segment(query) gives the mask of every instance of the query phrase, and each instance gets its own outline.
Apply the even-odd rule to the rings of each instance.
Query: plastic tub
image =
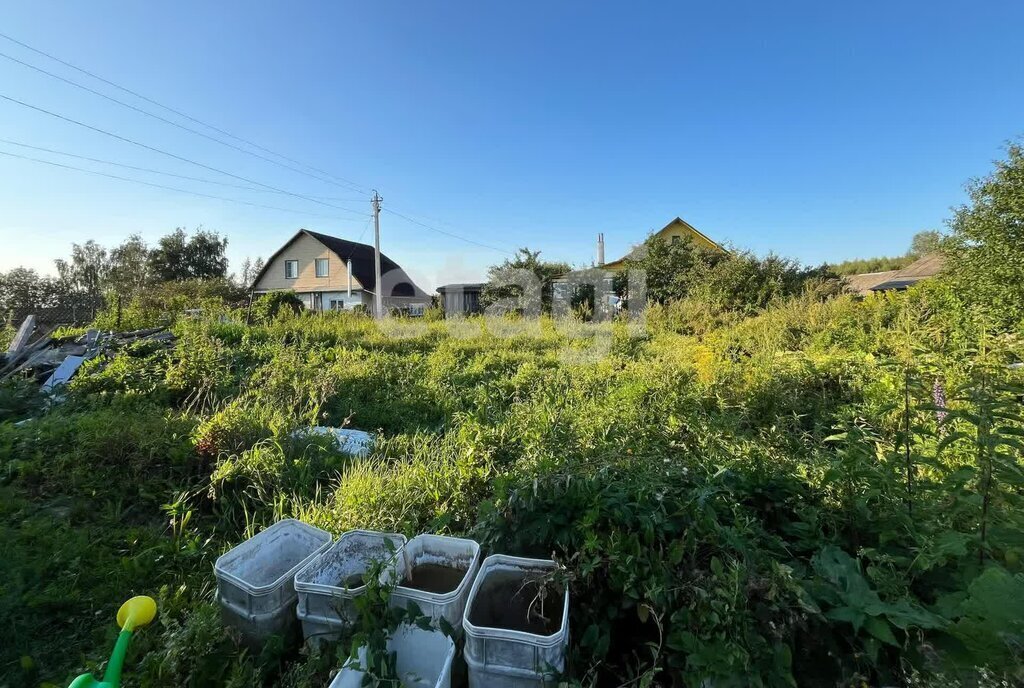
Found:
[[[452,639],[436,631],[428,631],[403,624],[388,640],[387,646],[389,651],[396,653],[396,668],[403,688],[450,688],[452,665],[455,653],[455,644]],[[365,673],[352,668],[350,660],[330,684],[330,688],[361,688]],[[365,650],[361,648],[358,654],[360,662],[365,662]]]
[[[334,640],[356,617],[354,599],[365,592],[366,586],[362,581],[362,576],[375,561],[394,561],[394,555],[406,542],[405,535],[359,530],[345,532],[335,544],[308,563],[295,577],[295,587],[298,597],[297,615],[302,624],[303,634],[307,640]]]
[[[413,603],[425,614],[431,617],[433,625],[437,628],[441,618],[445,618],[455,632],[460,631],[466,603],[479,566],[480,554],[479,544],[472,540],[428,534],[422,534],[407,542],[397,556],[394,574],[401,583],[392,591],[390,604],[394,607],[406,607]],[[410,578],[411,571],[413,585],[408,587],[401,584]]]
[[[297,595],[293,583],[296,572],[331,545],[331,536],[327,532],[293,519],[286,519],[276,523],[218,558],[214,567],[217,584],[217,595],[225,621],[236,627],[251,639],[260,639],[285,632],[294,617],[293,610]]]
[[[542,613],[528,582],[539,578],[555,569],[554,561],[494,555],[485,559],[471,590],[464,616],[465,652],[470,688],[514,688],[550,685],[564,668],[568,639],[569,590],[562,591],[562,599],[547,600]],[[542,621],[536,615],[539,611],[548,621]]]
[[[239,615],[222,604],[221,609],[222,622],[240,633],[244,644],[254,650],[259,650],[266,639],[272,636],[278,636],[289,640],[296,626],[295,606],[294,601],[266,614],[257,614],[245,617]]]

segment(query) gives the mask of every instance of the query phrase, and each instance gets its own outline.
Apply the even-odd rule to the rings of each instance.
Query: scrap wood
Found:
[[[51,391],[58,385],[66,384],[70,378],[74,375],[86,359],[82,356],[67,356],[63,361],[53,372],[45,382],[42,387],[42,391]]]
[[[18,356],[28,342],[29,338],[35,329],[36,321],[36,315],[30,314],[24,320],[15,336],[11,342],[7,351],[7,357]]]
[[[40,365],[47,364],[54,365],[53,356],[52,352],[45,350],[40,350],[32,353],[26,357],[24,361],[9,370],[5,369],[0,372],[5,379],[13,376],[23,371]]]
[[[0,369],[0,376],[5,378],[27,367],[26,363],[18,363],[26,358],[30,361],[34,359],[36,354],[40,353],[52,340],[49,336],[45,335],[32,344],[26,347],[22,347],[16,355],[7,357],[4,367]]]
[[[126,345],[139,341],[152,341],[166,347],[172,346],[177,338],[167,327],[154,327],[120,333],[90,329],[84,334],[74,337],[51,338],[45,335],[27,346],[22,345],[16,356],[8,356],[0,364],[0,379],[5,379],[29,369],[34,369],[37,379],[49,373],[44,390],[69,379],[81,364],[74,359],[89,360]],[[61,376],[67,371],[61,369],[66,364],[75,366],[62,380]]]
[[[111,333],[119,339],[125,339],[144,338],[162,332],[167,331],[167,327],[161,326],[160,327],[148,328],[121,333]]]

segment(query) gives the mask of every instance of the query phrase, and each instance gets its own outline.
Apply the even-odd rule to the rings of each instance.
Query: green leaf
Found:
[[[898,648],[900,645],[893,633],[888,622],[879,617],[868,617],[864,623],[864,628],[870,635],[887,644]]]
[[[672,543],[669,549],[668,556],[670,564],[676,566],[682,562],[684,554],[684,542],[681,538]]]
[[[441,616],[438,621],[439,628],[443,634],[450,638],[454,638],[456,634],[454,627],[451,624],[444,616]]]
[[[841,621],[849,623],[854,626],[854,631],[858,632],[864,623],[866,616],[862,611],[845,606],[841,607],[836,607],[827,611],[824,615],[828,618],[837,621]]]

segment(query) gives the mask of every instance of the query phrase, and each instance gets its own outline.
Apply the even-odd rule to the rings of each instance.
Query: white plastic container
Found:
[[[356,457],[367,456],[373,447],[375,440],[374,435],[365,431],[348,428],[339,428],[324,426],[311,426],[311,427],[299,430],[296,434],[334,436],[339,450]]]
[[[528,613],[523,607],[539,613],[538,602],[521,597],[534,595],[527,582],[540,578],[556,568],[554,561],[493,555],[485,559],[471,590],[464,616],[465,655],[470,688],[522,688],[553,685],[557,674],[563,671],[569,636],[568,627],[569,591],[563,590],[561,604],[556,600],[548,600],[543,611],[544,616],[555,621],[556,630],[548,635],[509,628],[508,624],[498,623],[498,618],[507,615],[511,618],[521,612],[526,620]]]
[[[388,640],[387,647],[389,652],[396,652],[396,668],[403,688],[450,688],[452,665],[455,653],[455,644],[453,640],[437,631],[427,631],[411,626],[403,625]],[[329,688],[360,688],[365,674],[353,668],[350,660],[335,677]],[[359,649],[359,662],[366,662],[365,649]]]
[[[286,519],[276,523],[218,558],[214,567],[217,584],[217,596],[225,622],[234,626],[250,640],[258,641],[275,634],[283,634],[294,621],[294,609],[297,595],[294,586],[294,578],[297,572],[330,546],[332,538],[327,532],[293,519]]]
[[[461,630],[466,603],[479,566],[480,546],[473,540],[428,534],[422,534],[408,541],[398,554],[394,574],[399,579],[399,585],[393,590],[390,601],[392,607],[407,607],[414,603],[425,614],[430,616],[435,628],[439,628],[439,620],[443,617],[458,634]],[[422,587],[406,587],[401,584],[413,572],[413,582],[416,582],[415,573],[418,569],[424,578]],[[462,577],[456,582],[449,576],[456,571],[463,571]],[[454,583],[454,587],[444,590],[444,583]]]
[[[377,561],[389,562],[393,567],[396,554],[406,542],[405,535],[359,530],[353,530],[343,534],[337,542],[302,568],[295,577],[295,587],[298,597],[297,615],[302,624],[304,639],[317,641],[337,639],[343,630],[356,619],[354,599],[365,592],[366,586],[361,577]]]

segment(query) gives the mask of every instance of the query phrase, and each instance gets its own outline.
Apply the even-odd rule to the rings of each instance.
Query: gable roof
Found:
[[[345,262],[351,261],[352,273],[366,291],[374,293],[376,289],[375,270],[375,250],[373,246],[343,239],[305,229],[301,229],[269,258],[262,269],[253,280],[253,285],[257,284],[276,258],[296,240],[303,235],[308,235],[319,242]],[[383,296],[429,297],[429,295],[417,286],[401,267],[381,252],[381,276],[397,271],[397,281],[392,288],[392,293]]]
[[[846,277],[847,288],[863,295],[873,291],[885,291],[906,289],[920,281],[934,276],[940,272],[944,263],[944,259],[941,253],[930,253],[916,260],[903,269],[871,273],[863,273]]]
[[[899,271],[900,277],[909,278],[921,278],[934,276],[940,272],[944,264],[944,256],[940,253],[936,252],[927,254],[918,259],[906,267]]]
[[[657,236],[676,226],[680,226],[686,231],[693,234],[699,241],[697,243],[706,243],[707,247],[719,250],[723,252],[728,252],[725,248],[681,218],[677,216],[660,229],[652,233],[652,236]],[[626,260],[634,260],[642,258],[646,246],[643,242],[632,247],[626,255],[614,261],[610,261],[599,267],[607,267],[616,268]]]

